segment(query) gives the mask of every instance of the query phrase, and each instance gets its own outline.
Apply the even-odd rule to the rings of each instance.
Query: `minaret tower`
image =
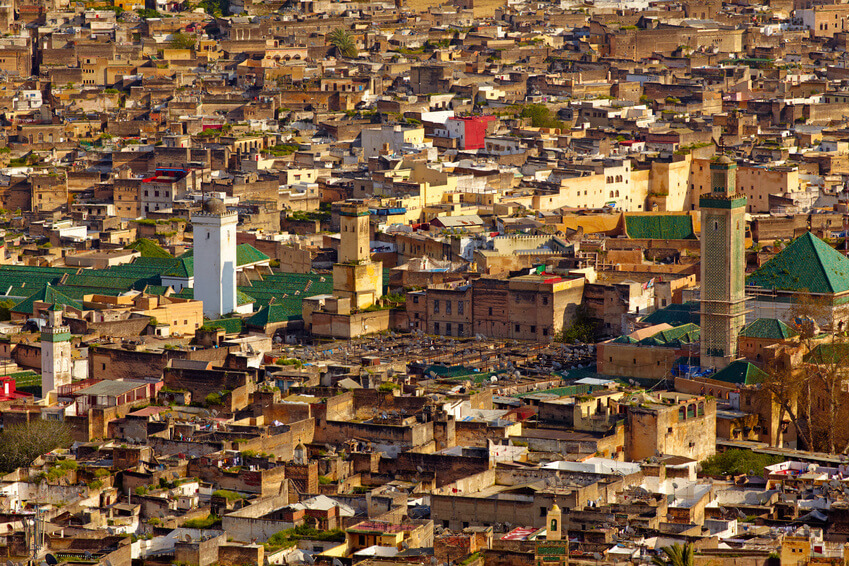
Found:
[[[545,540],[538,540],[536,543],[535,556],[534,562],[535,566],[568,566],[569,562],[569,544],[568,537],[564,538],[562,522],[562,512],[559,506],[554,502],[546,515],[546,522],[545,526],[546,532]]]
[[[362,201],[350,200],[342,204],[340,211],[340,222],[341,238],[338,255],[338,261],[333,268],[333,280],[334,296],[350,299],[351,307],[355,309],[366,308],[376,303],[382,295],[383,287],[383,276],[382,263],[371,260],[370,242],[369,209]]]
[[[558,505],[554,503],[547,513],[546,536],[546,541],[558,541],[562,539],[562,512]]]
[[[700,196],[701,224],[701,320],[700,363],[702,367],[721,370],[737,357],[737,341],[739,332],[745,322],[745,224],[746,196],[736,193],[736,164],[724,154],[711,164],[711,192]]]
[[[41,337],[42,398],[47,398],[49,393],[64,385],[70,384],[72,380],[71,363],[71,334],[69,326],[63,326],[63,309],[54,303],[47,311],[48,318],[47,326],[42,328]]]
[[[223,202],[215,197],[203,202],[203,212],[192,214],[194,253],[193,252],[194,298],[203,302],[204,316],[216,320],[223,315],[236,311],[237,306],[236,273],[237,263],[237,235],[238,213],[228,212]]]

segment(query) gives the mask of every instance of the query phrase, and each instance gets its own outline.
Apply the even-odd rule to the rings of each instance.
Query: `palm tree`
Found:
[[[355,58],[358,54],[358,50],[354,41],[350,34],[342,28],[337,28],[330,32],[327,36],[328,43],[335,47],[341,56],[347,58]]]
[[[663,558],[658,556],[653,558],[653,563],[657,566],[694,566],[694,552],[693,545],[690,543],[683,545],[676,543],[671,546],[660,548],[667,557]]]

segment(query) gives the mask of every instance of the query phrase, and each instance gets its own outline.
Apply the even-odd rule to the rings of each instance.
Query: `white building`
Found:
[[[235,212],[228,212],[222,200],[213,198],[206,201],[203,206],[203,212],[193,214],[192,219],[194,238],[193,268],[194,274],[194,298],[203,302],[204,315],[212,319],[216,319],[237,309],[236,271],[237,259],[236,229],[239,215]]]
[[[55,304],[48,310],[48,325],[42,329],[41,336],[42,398],[47,398],[48,394],[63,385],[70,384],[72,380],[71,359],[71,335],[70,328],[62,325],[63,310]]]

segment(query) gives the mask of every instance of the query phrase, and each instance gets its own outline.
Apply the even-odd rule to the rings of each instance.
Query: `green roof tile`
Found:
[[[796,331],[780,320],[769,318],[759,318],[742,329],[739,335],[745,337],[782,340],[791,338],[798,335]]]
[[[80,310],[84,309],[82,304],[78,301],[69,297],[63,293],[48,285],[46,286],[18,304],[10,310],[14,312],[28,314],[33,314],[35,302],[56,303],[74,308]]]
[[[193,256],[186,257],[184,253],[171,267],[171,268],[161,274],[163,276],[179,278],[189,278],[193,277]]]
[[[266,325],[276,323],[302,319],[302,313],[299,301],[284,300],[280,302],[268,305],[264,307],[246,321],[247,325],[257,328],[264,328]]]
[[[166,258],[171,259],[173,256],[160,246],[154,241],[146,238],[140,238],[131,244],[127,245],[125,249],[132,249],[141,252],[142,257],[151,258]]]
[[[695,239],[692,219],[689,214],[666,215],[660,214],[639,214],[635,215],[625,214],[625,226],[628,237],[636,239]]]
[[[842,293],[849,290],[849,259],[809,232],[795,240],[747,278],[747,284],[768,289],[799,291],[824,294]]]
[[[697,342],[700,337],[700,327],[694,324],[686,324],[669,329],[664,330],[639,341],[639,345],[667,347],[677,347],[686,344],[691,344]]]
[[[642,318],[641,322],[653,325],[665,323],[674,326],[678,326],[689,323],[698,324],[700,323],[699,305],[698,301],[691,301],[681,304],[671,304],[656,311]]]
[[[255,248],[249,244],[241,244],[237,246],[237,265],[240,266],[248,265],[259,262],[270,260],[270,257]],[[191,249],[179,256],[179,259],[188,258],[192,258],[194,250]]]
[[[710,376],[710,379],[729,383],[750,385],[751,384],[761,383],[767,375],[765,372],[750,362],[739,360],[733,362],[718,372]]]
[[[243,328],[243,323],[242,319],[233,317],[207,321],[203,325],[207,327],[218,327],[223,329],[227,333],[235,334],[241,332]]]

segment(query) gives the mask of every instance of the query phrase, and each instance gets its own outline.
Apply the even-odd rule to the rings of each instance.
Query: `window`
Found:
[[[539,516],[542,517],[546,517],[547,515],[547,508],[545,507],[540,507],[539,510]]]
[[[447,336],[451,336],[452,334],[452,324],[450,323],[446,323],[445,332],[445,333]]]
[[[457,310],[458,314],[463,315],[464,313],[464,301],[458,301],[457,306]]]
[[[413,298],[413,303],[418,304],[419,301],[419,297],[416,295],[414,295]]]
[[[449,315],[452,314],[452,302],[448,300],[446,300],[445,305],[445,314]]]
[[[439,324],[440,323],[436,322],[434,324],[434,334],[439,334]]]
[[[458,323],[458,336],[462,336],[464,332],[464,324],[460,323],[459,325]]]
[[[488,315],[491,316],[493,315],[493,309],[494,308],[490,307],[488,309]]]
[[[679,406],[679,420],[682,421],[686,419],[686,411],[685,407],[681,406],[680,408]]]
[[[536,326],[534,325],[533,324],[530,328],[530,332],[532,333],[536,333]]]
[[[548,330],[549,329],[545,328],[543,330],[543,336],[548,336]]]
[[[515,326],[515,332],[520,332],[520,326],[521,325],[517,324]]]
[[[434,299],[436,300],[434,300],[433,312],[435,313],[439,313],[439,300]]]

